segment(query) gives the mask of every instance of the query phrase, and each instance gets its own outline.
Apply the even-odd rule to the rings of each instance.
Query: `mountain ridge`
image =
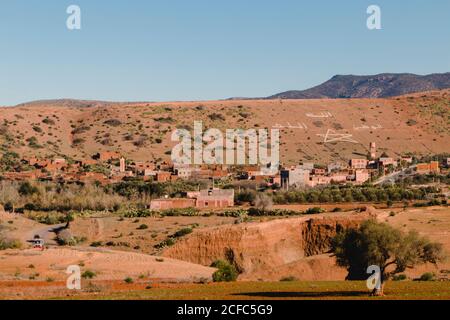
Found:
[[[450,72],[445,73],[436,73],[425,75],[420,75],[409,73],[384,73],[373,75],[335,75],[327,81],[321,84],[305,90],[291,90],[279,93],[265,98],[266,99],[329,99],[352,98],[389,98],[413,93],[429,91],[446,89],[450,88]]]

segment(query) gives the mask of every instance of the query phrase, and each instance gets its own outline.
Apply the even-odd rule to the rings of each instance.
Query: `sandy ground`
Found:
[[[67,279],[66,270],[69,265],[80,265],[82,272],[89,270],[96,273],[96,279],[103,280],[122,280],[127,277],[137,278],[142,277],[167,281],[196,281],[202,278],[210,279],[214,269],[177,260],[152,256],[144,253],[120,251],[120,247],[114,247],[115,251],[107,248],[95,248],[89,247],[89,242],[85,242],[85,247],[58,247],[47,241],[49,248],[43,251],[31,248],[27,242],[33,235],[47,229],[51,229],[51,226],[40,224],[21,216],[2,212],[0,216],[0,223],[3,235],[12,239],[19,239],[23,245],[23,250],[10,250],[0,251],[0,281],[9,280],[17,280],[54,281]],[[102,236],[104,229],[106,236],[110,230],[113,234],[120,223],[115,216],[114,218],[105,219],[105,227],[98,228],[98,219],[89,219],[80,221],[89,221],[85,230],[85,234],[98,238]],[[141,242],[145,242],[145,237],[137,232],[136,228],[140,225],[133,221],[128,221],[129,227],[137,233]],[[185,222],[182,218],[177,224],[173,221],[168,222],[177,231]],[[168,225],[164,225],[168,228],[167,233],[173,229]],[[83,223],[81,222],[78,230],[83,229]],[[151,226],[150,221],[145,221]],[[47,237],[52,237],[50,232]],[[148,235],[152,233],[147,230]],[[113,222],[117,221],[117,225]]]
[[[184,228],[191,228],[193,229],[232,224],[236,218],[211,216],[209,217],[170,217],[128,218],[110,217],[88,218],[78,218],[71,224],[70,229],[73,234],[79,237],[87,237],[86,241],[80,245],[84,246],[88,246],[94,242],[102,242],[103,246],[111,242],[115,245],[108,245],[109,249],[124,251],[131,251],[149,254],[157,254],[159,251],[153,247],[160,243],[176,232]],[[139,229],[143,225],[147,226],[147,229]]]
[[[32,277],[37,280],[67,280],[66,270],[69,265],[79,265],[82,272],[89,270],[96,273],[95,279],[102,280],[122,280],[128,277],[136,279],[140,276],[151,279],[163,279],[169,281],[194,281],[203,278],[209,279],[215,269],[167,258],[161,258],[142,254],[127,252],[121,252],[104,249],[74,248],[52,248],[42,251],[36,249],[16,250],[8,250],[0,252],[0,280],[28,280]]]

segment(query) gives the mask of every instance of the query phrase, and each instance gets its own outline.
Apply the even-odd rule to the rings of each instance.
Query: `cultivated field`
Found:
[[[0,299],[79,299],[88,300],[92,299],[109,300],[255,300],[275,299],[286,300],[378,300],[386,299],[391,300],[446,300],[450,299],[450,286],[448,282],[393,281],[386,283],[385,297],[369,297],[369,291],[366,286],[365,282],[346,282],[342,281],[328,282],[315,281],[311,282],[249,282],[227,283],[197,284],[159,284],[146,281],[130,284],[123,282],[102,282],[96,281],[86,283],[85,289],[79,292],[70,291],[65,288],[65,283],[23,282],[0,282]]]

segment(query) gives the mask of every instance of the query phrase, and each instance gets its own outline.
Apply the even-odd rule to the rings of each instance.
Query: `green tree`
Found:
[[[216,282],[229,282],[236,281],[238,277],[238,273],[236,269],[233,265],[226,261],[220,260],[216,260],[211,266],[218,269],[213,275],[213,281]]]
[[[374,220],[368,220],[361,225],[358,229],[348,229],[336,235],[332,240],[332,249],[337,260],[339,266],[347,267],[348,273],[347,280],[365,280],[368,276],[366,271],[369,266],[374,265],[380,267],[381,273],[381,285],[380,289],[375,288],[372,295],[383,295],[385,282],[390,279],[393,275],[404,272],[408,268],[412,268],[417,265],[428,262],[435,264],[444,259],[442,244],[429,241],[427,238],[419,236],[418,232],[412,231],[408,233],[404,233],[384,223],[379,223]]]
[[[37,194],[39,191],[37,187],[32,185],[30,182],[27,181],[22,183],[21,184],[18,191],[21,196],[29,196],[35,194]]]

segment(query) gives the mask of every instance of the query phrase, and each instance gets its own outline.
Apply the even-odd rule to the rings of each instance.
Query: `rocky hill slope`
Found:
[[[370,142],[376,142],[380,153],[385,152],[394,157],[408,152],[422,154],[450,152],[448,141],[450,137],[450,89],[387,99],[326,99],[304,100],[245,100],[151,103],[130,103],[78,102],[64,100],[21,105],[16,107],[2,108],[0,116],[0,153],[14,151],[22,155],[44,157],[64,156],[75,159],[85,159],[100,151],[118,151],[128,158],[139,160],[170,159],[171,150],[176,143],[171,141],[172,132],[177,128],[187,129],[192,133],[194,121],[202,121],[204,131],[209,128],[219,128],[223,133],[227,129],[280,129],[281,142],[280,149],[281,161],[286,164],[295,164],[302,160],[323,163],[365,156]]]
[[[324,83],[306,90],[294,90],[276,94],[267,99],[320,99],[329,98],[333,99],[342,98],[382,98],[398,96],[412,93],[450,88],[450,73],[423,75],[425,76],[404,73],[404,74],[385,73],[383,74],[363,76],[349,75],[336,75]]]

